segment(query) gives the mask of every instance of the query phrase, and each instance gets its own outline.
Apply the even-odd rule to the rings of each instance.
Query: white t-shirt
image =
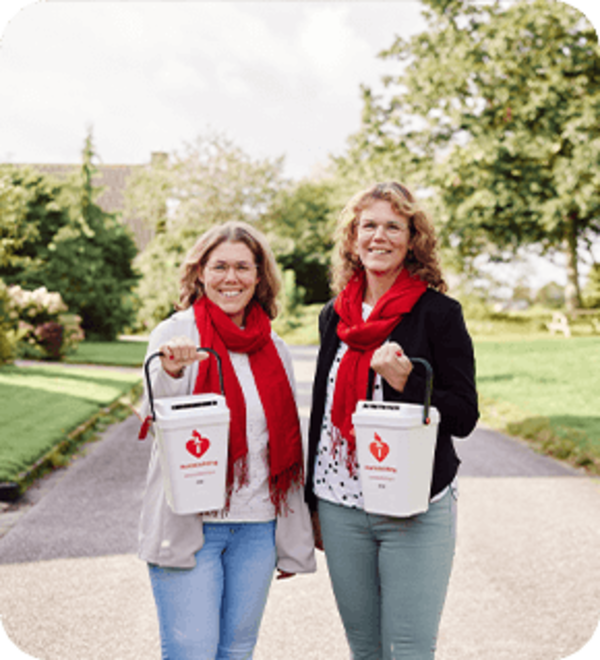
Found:
[[[204,515],[205,522],[267,522],[276,518],[275,508],[270,498],[269,486],[268,441],[269,437],[266,418],[251,369],[248,354],[229,352],[229,356],[242,390],[246,406],[246,434],[248,445],[247,463],[249,483],[240,488],[235,484],[231,499],[230,508],[227,514],[222,512],[214,516]]]

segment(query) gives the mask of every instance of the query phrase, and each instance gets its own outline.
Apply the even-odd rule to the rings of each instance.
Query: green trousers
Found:
[[[434,660],[437,634],[450,576],[456,540],[456,493],[452,486],[440,500],[430,505],[427,512],[408,518],[396,518],[375,514],[319,500],[318,509],[327,563],[337,604],[354,660]]]

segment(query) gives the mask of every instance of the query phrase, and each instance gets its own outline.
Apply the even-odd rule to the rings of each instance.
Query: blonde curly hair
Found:
[[[332,272],[332,289],[338,294],[357,271],[364,268],[357,254],[357,229],[361,214],[374,201],[382,200],[390,203],[394,211],[408,220],[411,237],[411,246],[404,261],[404,265],[412,276],[417,276],[431,287],[443,293],[447,291],[447,284],[444,279],[440,268],[437,241],[433,224],[415,199],[413,194],[402,184],[395,182],[385,182],[375,184],[353,196],[342,211],[338,219],[335,235],[335,247]]]
[[[275,258],[264,234],[247,223],[239,221],[230,221],[213,227],[201,236],[188,253],[181,266],[180,273],[180,303],[175,307],[179,310],[186,309],[205,294],[203,283],[199,279],[200,272],[207,263],[212,251],[221,244],[226,242],[246,244],[254,256],[259,280],[253,298],[260,304],[271,320],[278,314],[277,296],[281,288],[281,280]]]

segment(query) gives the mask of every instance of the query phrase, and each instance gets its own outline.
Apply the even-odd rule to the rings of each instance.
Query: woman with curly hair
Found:
[[[181,270],[179,311],[158,325],[149,338],[148,356],[159,350],[163,355],[149,367],[152,386],[156,398],[220,391],[219,376],[215,361],[196,351],[197,345],[217,351],[222,363],[225,398],[231,414],[225,509],[205,514],[176,515],[167,505],[156,444],[151,458],[141,514],[139,556],[147,562],[159,620],[163,660],[208,660],[252,657],[273,573],[277,566],[279,579],[317,570],[309,512],[303,500],[303,451],[294,391],[293,368],[289,349],[271,329],[270,320],[276,316],[280,279],[272,251],[260,231],[243,222],[230,222],[213,227],[201,236],[186,257]]]
[[[451,436],[465,437],[472,431],[478,418],[473,349],[459,303],[445,295],[447,287],[440,270],[434,228],[407,188],[397,182],[376,184],[353,197],[340,215],[336,239],[337,251],[332,283],[338,296],[321,311],[319,326],[321,344],[315,374],[309,436],[306,500],[311,510],[317,547],[325,552],[334,593],[354,660],[395,659],[425,660],[434,658],[437,633],[453,560],[456,532],[456,476],[459,463]],[[428,511],[404,518],[365,512],[351,416],[359,399],[423,403],[425,375],[414,369],[409,357],[427,359],[434,371],[432,403],[440,413]]]

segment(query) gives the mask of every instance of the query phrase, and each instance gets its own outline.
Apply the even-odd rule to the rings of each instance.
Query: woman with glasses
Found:
[[[303,456],[291,357],[285,343],[272,331],[270,322],[276,315],[276,297],[281,285],[275,260],[263,234],[244,222],[228,222],[201,235],[181,267],[179,311],[155,328],[149,341],[148,355],[160,350],[164,356],[150,364],[150,377],[156,398],[219,391],[217,363],[195,349],[199,346],[214,349],[221,357],[226,401],[231,414],[225,509],[208,514],[174,515],[165,499],[156,445],[150,463],[141,516],[139,555],[147,562],[158,614],[163,660],[206,660],[252,657],[274,569],[278,569],[278,579],[316,570],[310,514],[303,500]]]
[[[346,206],[338,221],[333,286],[338,295],[321,311],[319,326],[321,343],[314,382],[309,437],[306,500],[311,508],[317,548],[324,549],[336,600],[354,660],[396,659],[427,660],[434,658],[437,633],[453,560],[456,530],[456,476],[459,463],[451,436],[465,437],[472,431],[478,418],[473,351],[459,303],[443,294],[447,288],[440,269],[433,226],[406,187],[394,182],[377,184],[357,194]],[[425,358],[433,368],[432,404],[440,413],[429,506],[424,513],[405,518],[366,513],[356,453],[356,439],[351,417],[359,400],[394,401],[423,404],[425,377],[408,358]]]

